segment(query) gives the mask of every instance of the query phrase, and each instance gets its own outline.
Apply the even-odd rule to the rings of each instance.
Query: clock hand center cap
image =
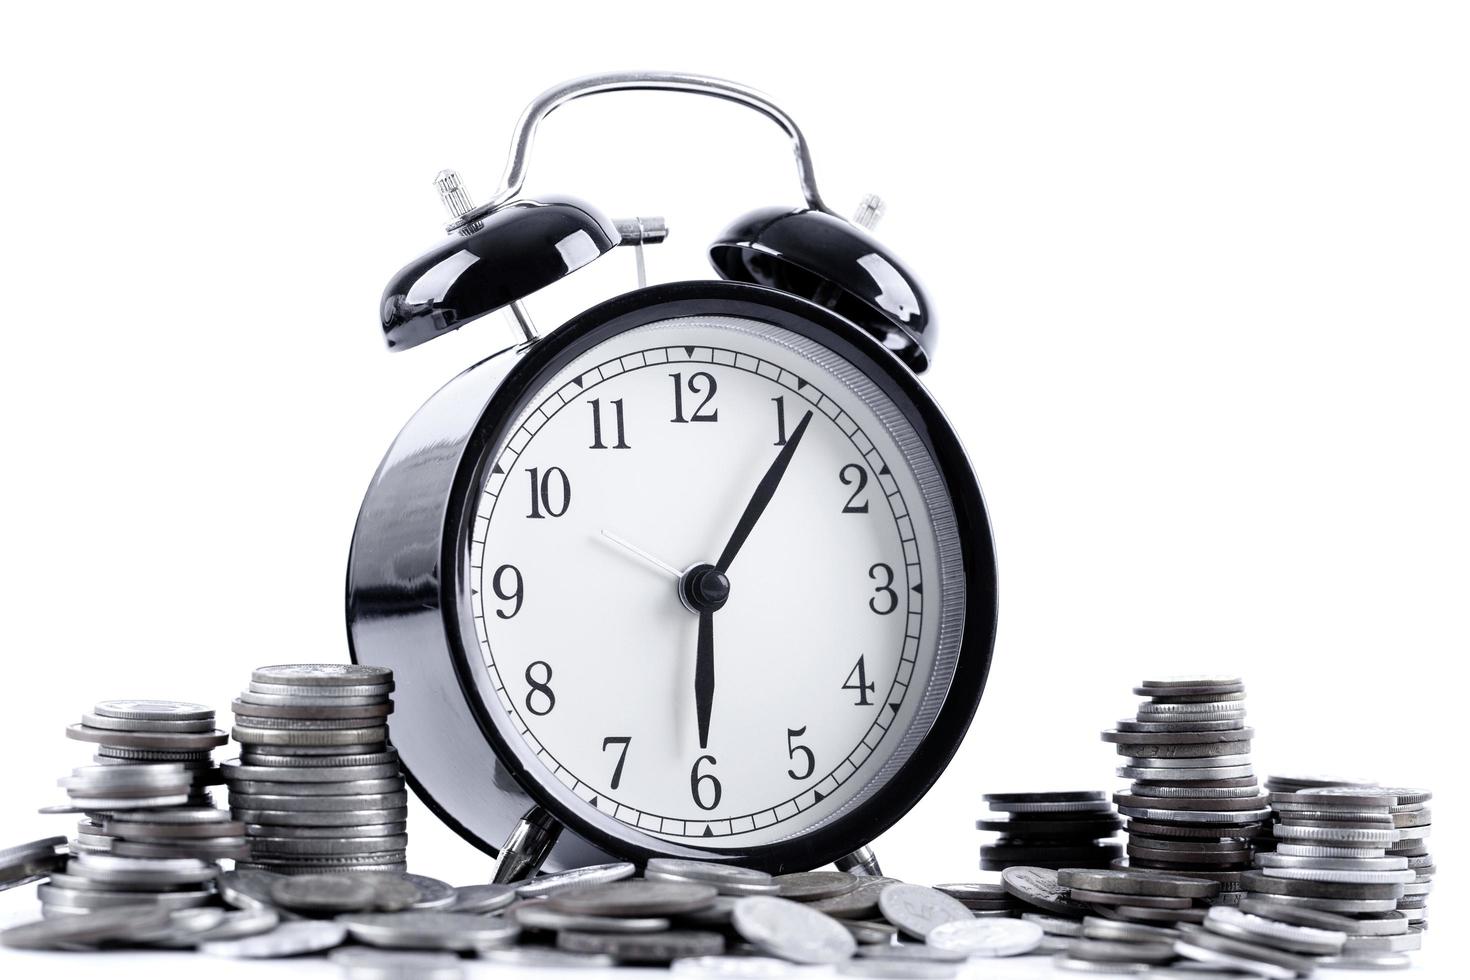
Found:
[[[722,608],[729,599],[731,585],[728,577],[716,567],[708,563],[699,563],[684,571],[679,583],[679,596],[685,607],[696,613],[712,613]]]

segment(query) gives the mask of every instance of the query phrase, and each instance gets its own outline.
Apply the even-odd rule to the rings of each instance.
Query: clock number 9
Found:
[[[882,578],[883,582],[874,589],[874,596],[868,599],[868,605],[873,612],[879,615],[889,615],[897,609],[898,597],[896,590],[892,588],[894,580],[894,570],[886,563],[876,563],[869,568],[868,575],[875,582]]]
[[[555,708],[556,698],[549,685],[552,678],[552,669],[547,662],[538,660],[529,664],[524,672],[524,676],[531,689],[525,697],[525,707],[534,715],[543,716],[548,714]],[[533,670],[538,667],[543,669],[544,677],[539,680],[534,676]]]
[[[684,412],[684,394],[685,382],[681,373],[673,373],[669,375],[674,381],[675,417],[670,421],[676,423],[703,422],[718,422],[718,408],[706,413],[705,410],[713,399],[717,391],[717,381],[710,373],[700,371],[695,373],[689,377],[687,386],[691,395],[705,395],[691,417],[686,418]]]
[[[696,761],[691,771],[690,779],[691,793],[695,805],[702,809],[707,811],[716,809],[719,805],[722,795],[722,788],[718,779],[711,773],[700,773],[700,768],[706,761],[712,766],[717,763],[716,758],[710,755],[702,755]],[[712,798],[707,804],[702,796],[702,789],[705,785],[710,787]]]
[[[504,610],[496,610],[496,616],[504,621],[514,618],[522,608],[524,593],[523,577],[519,569],[508,563],[497,568],[492,578],[492,590],[496,597],[505,602],[513,602],[513,606],[508,612]],[[513,587],[508,592],[503,581],[508,577],[513,579]]]

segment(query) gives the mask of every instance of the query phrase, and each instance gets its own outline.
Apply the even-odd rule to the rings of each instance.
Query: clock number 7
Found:
[[[611,736],[603,738],[602,749],[605,753],[610,745],[621,745],[621,750],[613,772],[610,787],[613,791],[619,789],[624,765],[631,740],[631,736]]]
[[[854,706],[867,706],[872,704],[867,695],[876,691],[876,685],[867,680],[864,656],[860,656],[842,687],[843,690],[857,691],[859,700],[854,702]]]

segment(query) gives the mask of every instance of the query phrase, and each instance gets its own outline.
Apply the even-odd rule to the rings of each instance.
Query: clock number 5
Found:
[[[527,517],[531,519],[557,518],[563,516],[569,508],[571,497],[570,481],[565,471],[558,467],[550,467],[543,473],[537,468],[533,467],[526,469],[530,480],[531,502],[531,509]]]
[[[800,728],[787,730],[788,752],[791,759],[795,760],[799,754],[805,754],[805,770],[799,773],[794,769],[788,769],[788,775],[795,780],[803,780],[811,776],[815,768],[815,759],[814,754],[810,748],[804,745],[795,744],[793,739],[806,733],[806,726]]]
[[[697,372],[689,377],[687,384],[690,394],[694,396],[703,395],[703,399],[690,417],[685,417],[684,406],[684,390],[686,386],[682,373],[673,373],[669,375],[674,381],[674,393],[675,415],[671,421],[675,423],[702,422],[718,422],[718,408],[706,413],[706,409],[714,398],[717,391],[717,380],[708,372]]]
[[[610,784],[612,790],[619,789],[623,770],[631,740],[631,736],[611,736],[603,738],[602,749],[605,753],[610,745],[621,745],[621,751],[616,762]]]
[[[713,774],[708,772],[701,774],[700,768],[706,761],[712,766],[718,762],[712,755],[702,755],[696,761],[691,771],[690,779],[691,795],[696,806],[707,811],[717,809],[722,796],[722,788],[720,782]],[[711,798],[707,803],[703,797],[702,792],[704,787],[708,787]]]

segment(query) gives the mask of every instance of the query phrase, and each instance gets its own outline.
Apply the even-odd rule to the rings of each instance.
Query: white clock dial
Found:
[[[940,652],[942,632],[957,644],[963,586],[943,566],[937,526],[953,528],[952,513],[935,514],[934,466],[906,418],[874,384],[825,348],[768,324],[727,317],[688,317],[632,328],[578,356],[537,393],[488,457],[467,558],[478,653],[498,698],[490,712],[566,790],[607,816],[656,837],[714,849],[758,845],[788,838],[833,817],[891,775],[931,721],[954,667]],[[722,564],[726,566],[693,582],[688,569]]]

